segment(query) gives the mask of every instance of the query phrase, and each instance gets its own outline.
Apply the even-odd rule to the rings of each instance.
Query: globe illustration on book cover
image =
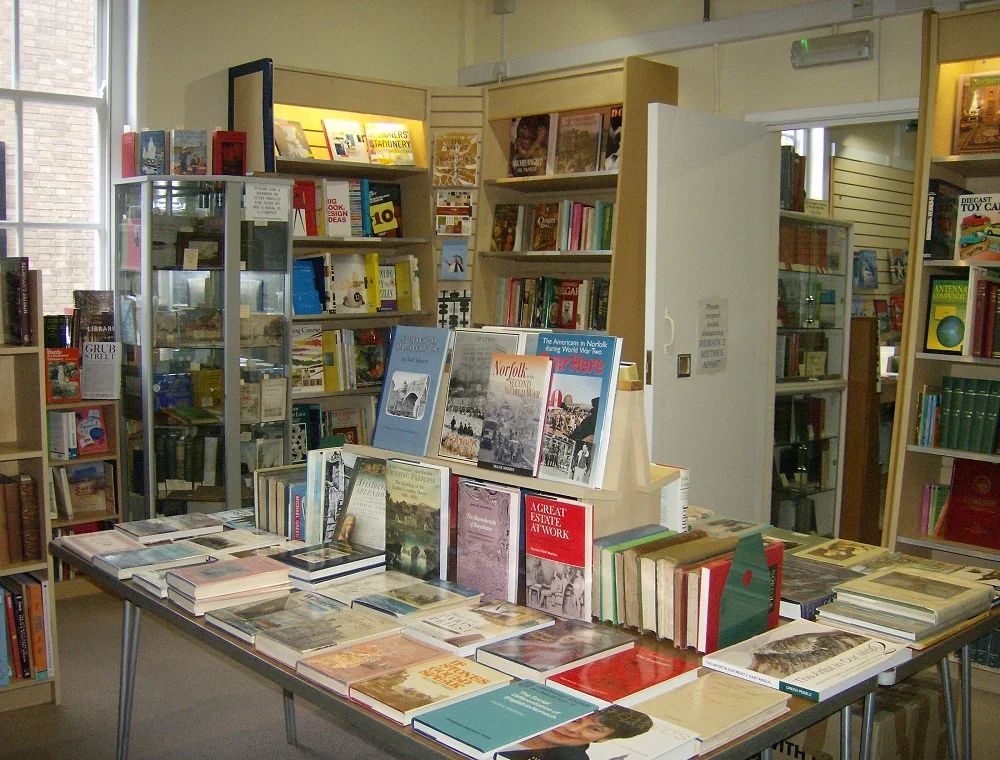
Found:
[[[962,341],[964,334],[964,323],[960,318],[954,315],[950,315],[941,320],[936,329],[936,336],[940,344],[945,347],[950,348],[958,346]]]

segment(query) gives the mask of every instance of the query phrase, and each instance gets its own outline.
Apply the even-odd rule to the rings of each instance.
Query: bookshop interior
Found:
[[[472,758],[478,760],[684,760],[691,758],[918,760],[1000,758],[1000,382],[1000,0],[379,0],[215,0],[0,0],[0,553],[0,756],[7,758]]]

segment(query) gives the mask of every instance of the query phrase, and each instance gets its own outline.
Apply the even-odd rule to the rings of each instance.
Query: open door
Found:
[[[779,197],[779,135],[755,125],[660,104],[649,104],[646,297],[646,414],[651,456],[654,462],[690,467],[690,504],[745,520],[768,521],[773,429]]]

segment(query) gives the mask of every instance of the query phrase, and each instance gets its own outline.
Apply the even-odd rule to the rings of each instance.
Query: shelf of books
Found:
[[[0,665],[0,711],[59,700],[55,608],[52,592],[53,565],[45,549],[52,527],[46,502],[47,440],[45,423],[46,377],[42,344],[41,273],[29,269],[28,258],[11,258],[0,260],[6,308],[0,338],[0,383],[7,391],[0,421],[0,546],[0,611],[7,610],[0,628],[0,648],[11,654]]]
[[[254,469],[287,462],[290,450],[291,284],[292,181],[268,177],[183,177],[121,179],[115,186],[115,265],[119,336],[122,344],[122,398],[118,431],[122,454],[122,511],[131,519],[242,506],[249,497]]]
[[[472,321],[475,325],[491,324],[599,330],[624,338],[623,359],[641,363],[644,323],[644,293],[641,287],[645,270],[645,205],[625,200],[644,196],[646,188],[646,112],[648,102],[677,103],[677,69],[638,58],[627,58],[621,63],[490,85],[485,88],[483,173],[473,278]]]
[[[921,95],[914,208],[927,209],[927,214],[914,214],[906,290],[907,315],[904,324],[885,530],[889,547],[904,546],[919,555],[997,567],[1000,530],[1000,450],[997,438],[997,411],[1000,407],[999,339],[997,297],[1000,286],[995,267],[1000,263],[1000,146],[992,120],[1000,74],[1000,44],[974,31],[1000,22],[1000,12],[991,10],[925,15],[924,59],[928,66]]]

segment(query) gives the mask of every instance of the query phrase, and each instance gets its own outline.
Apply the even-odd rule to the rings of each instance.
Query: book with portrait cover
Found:
[[[911,652],[905,645],[843,631],[806,620],[797,620],[706,656],[703,660],[703,666],[814,701],[822,701],[910,659]]]
[[[488,690],[496,689],[511,682],[509,676],[469,659],[455,656],[445,657],[409,666],[397,671],[356,682],[350,686],[350,697],[400,724],[409,724],[414,716]]]
[[[416,717],[413,722],[413,730],[432,738],[450,748],[476,760],[492,760],[497,750],[543,732],[551,730],[589,714],[595,710],[595,704],[578,697],[563,693],[537,682],[521,681],[484,694],[474,695],[455,704],[441,707]]]
[[[370,161],[372,164],[393,165],[415,165],[410,132],[405,124],[393,122],[369,122],[364,125],[365,138],[367,142]]]
[[[456,505],[457,537],[456,578],[458,582],[481,591],[488,600],[504,599],[510,602],[517,601],[518,588],[520,519],[520,489],[462,478],[458,480]]]
[[[567,620],[557,620],[554,625],[481,647],[477,650],[476,657],[478,661],[516,677],[542,682],[548,677],[580,665],[630,649],[636,644],[634,637],[617,628]]]
[[[448,468],[389,458],[386,462],[386,498],[385,539],[386,561],[388,569],[404,572],[417,578],[428,580],[437,578],[446,579],[448,563],[441,561],[448,556],[449,530],[449,509]]]
[[[616,397],[618,366],[620,360],[622,340],[613,336],[555,333],[543,333],[538,336],[536,354],[551,358],[553,366],[551,383],[547,398],[541,462],[539,477],[566,482],[578,482],[591,487],[601,488],[610,440],[612,413]]]
[[[205,621],[252,645],[258,633],[269,631],[311,620],[322,620],[338,610],[344,609],[344,605],[325,596],[306,592],[297,591],[274,599],[233,606],[207,612],[205,616]]]
[[[334,538],[338,540],[354,542],[380,550],[385,549],[386,469],[386,461],[378,458],[358,457],[355,463],[352,477],[339,512],[334,530]]]
[[[206,130],[183,130],[175,129],[171,130],[170,143],[172,174],[177,175],[208,175],[208,134]]]
[[[555,135],[558,119],[556,114],[539,114],[519,117],[511,119],[511,136],[509,170],[509,177],[518,177],[539,176],[552,173],[552,166],[554,158]]]
[[[507,204],[496,204],[494,208],[493,225],[490,250],[503,252],[520,250],[522,246],[522,234],[525,209],[523,205],[505,203]]]
[[[445,363],[451,342],[451,331],[447,329],[398,325],[393,332],[386,372],[379,401],[375,428],[372,441],[372,446],[418,456],[426,454],[431,435],[436,403]]]
[[[322,119],[322,126],[331,161],[339,162],[348,162],[368,164],[370,162],[365,134],[360,123],[356,121],[333,119]]]
[[[600,165],[603,115],[600,111],[585,111],[559,114],[555,155],[555,173],[559,174],[596,171]]]
[[[472,656],[480,646],[553,625],[556,620],[545,614],[507,601],[488,601],[473,607],[461,608],[431,613],[407,621],[407,631],[412,636],[461,656]]]
[[[442,424],[439,456],[475,463],[478,458],[493,353],[522,354],[525,348],[525,336],[521,333],[459,328],[455,330],[448,390]]]
[[[545,406],[551,379],[552,361],[547,357],[501,354],[493,355],[478,456],[478,467],[530,477],[538,474],[544,419]]]
[[[526,493],[524,499],[524,521],[527,606],[561,618],[586,621],[592,618],[593,505],[564,498],[532,493]]]
[[[560,216],[560,203],[541,203],[535,205],[531,212],[529,246],[529,251],[555,251],[559,249],[558,242],[558,236]]]

